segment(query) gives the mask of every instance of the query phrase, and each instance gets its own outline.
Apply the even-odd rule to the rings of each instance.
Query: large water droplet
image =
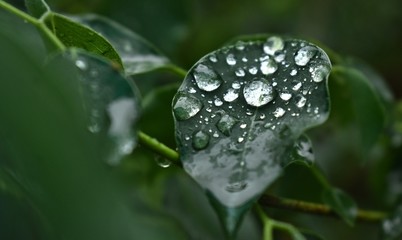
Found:
[[[234,125],[239,121],[229,115],[226,114],[222,116],[222,117],[218,122],[216,126],[217,126],[218,130],[227,136],[229,136],[231,132],[231,131],[234,126]]]
[[[276,109],[273,114],[274,114],[274,116],[278,118],[283,116],[285,113],[286,112],[283,108],[280,107],[276,108]]]
[[[238,90],[232,89],[234,88],[229,88],[223,96],[223,99],[227,102],[231,102],[237,99],[239,95],[237,91]]]
[[[315,67],[314,67],[311,74],[312,78],[314,82],[320,82],[324,80],[328,75],[330,70],[329,68],[323,65],[319,65]]]
[[[209,134],[201,130],[193,134],[192,143],[194,149],[199,150],[205,149],[208,146],[210,138]]]
[[[297,107],[301,108],[305,106],[307,99],[305,97],[301,95],[297,95],[296,97],[296,101],[295,103]]]
[[[218,74],[213,70],[202,64],[199,64],[194,70],[194,71],[193,75],[197,85],[201,90],[208,91],[208,92],[216,90],[222,83],[222,80]]]
[[[283,50],[284,46],[284,42],[283,42],[282,38],[275,36],[268,38],[266,42],[264,43],[263,48],[264,52],[270,55],[274,55],[277,51]]]
[[[263,61],[262,60],[260,67],[261,72],[266,75],[274,73],[278,68],[277,63],[272,59],[267,59]]]
[[[313,58],[316,53],[317,49],[315,47],[309,46],[304,46],[306,47],[302,47],[296,54],[294,59],[296,64],[300,66],[306,66],[310,60],[312,58]]]
[[[203,106],[202,102],[198,99],[194,97],[183,94],[180,94],[178,98],[177,97],[173,107],[174,114],[178,121],[179,120],[186,120],[194,116],[201,110]]]
[[[247,103],[252,106],[258,107],[262,106],[266,104],[274,99],[274,90],[272,86],[267,82],[264,80],[255,80],[247,84],[243,89],[243,95]]]
[[[234,54],[228,54],[226,58],[226,60],[227,64],[232,66],[236,64],[236,60]]]
[[[292,95],[289,91],[285,90],[283,91],[279,94],[279,95],[282,100],[287,101],[292,97]]]

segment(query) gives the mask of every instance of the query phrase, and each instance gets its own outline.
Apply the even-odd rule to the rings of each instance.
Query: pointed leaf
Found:
[[[43,0],[25,0],[25,4],[28,11],[31,15],[39,19],[40,18],[46,13],[50,11],[50,9],[46,2]]]
[[[88,51],[98,55],[104,56],[112,61],[116,64],[122,66],[122,62],[118,54],[112,45],[103,37],[96,32],[89,28],[73,21],[65,16],[56,13],[52,13],[47,16],[46,21],[47,26],[51,29],[56,36],[68,47],[74,47],[81,48]]]
[[[156,69],[165,67],[171,63],[168,58],[163,55],[152,45],[134,32],[120,24],[110,19],[93,14],[89,14],[87,15],[74,17],[75,20],[91,28],[95,31],[99,33],[108,40],[109,40],[121,57],[124,67],[126,75],[132,75],[151,71]]]
[[[354,225],[355,220],[357,212],[357,206],[353,199],[344,192],[342,190],[335,188],[329,188],[324,190],[322,197],[324,203],[330,206],[332,210],[336,212],[346,223],[352,226]]]
[[[128,80],[117,71],[112,64],[99,57],[84,52],[79,50],[73,50],[67,53],[69,58],[73,60],[78,69],[81,82],[82,94],[82,99],[89,117],[88,122],[88,130],[99,137],[99,150],[102,151],[107,162],[111,164],[115,164],[119,163],[123,156],[131,153],[136,144],[136,123],[139,117],[139,102],[138,93],[132,82]]]
[[[228,208],[239,208],[259,196],[282,172],[283,167],[289,163],[288,149],[293,147],[294,143],[306,129],[322,123],[327,119],[329,111],[329,102],[327,88],[327,79],[331,66],[327,56],[321,49],[305,41],[272,37],[264,41],[243,42],[222,48],[203,57],[189,72],[174,98],[173,109],[175,120],[177,142],[185,170],[222,205]]]
[[[389,217],[385,219],[382,223],[381,234],[382,235],[381,239],[384,240],[398,240],[402,238],[402,205],[398,205]]]

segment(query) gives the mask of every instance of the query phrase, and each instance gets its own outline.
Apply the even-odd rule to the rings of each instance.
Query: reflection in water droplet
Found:
[[[316,66],[312,71],[311,75],[314,82],[320,82],[324,80],[328,75],[330,71],[331,70],[327,67],[323,65],[318,65],[320,66]]]
[[[172,162],[169,160],[165,158],[158,155],[156,156],[155,157],[155,161],[158,165],[159,166],[163,168],[167,168],[171,166]]]
[[[214,101],[215,106],[222,106],[223,105],[223,101],[219,98],[216,98]]]
[[[293,69],[290,73],[291,76],[295,76],[297,74],[297,70],[295,69]]]
[[[240,83],[236,81],[232,83],[232,88],[235,89],[240,89],[241,87]]]
[[[201,90],[208,91],[208,92],[216,90],[222,83],[222,80],[219,75],[205,65],[201,64],[199,64],[194,70],[194,71],[193,75],[197,85]]]
[[[284,47],[284,43],[282,39],[282,38],[275,36],[268,38],[266,42],[264,43],[263,48],[264,52],[270,55],[273,55],[278,51],[282,50]]]
[[[255,80],[250,83],[247,84],[243,89],[243,95],[247,103],[252,106],[258,107],[262,106],[266,104],[274,99],[274,90],[272,86],[267,82],[263,80]]]
[[[249,73],[253,75],[257,74],[258,70],[256,67],[252,67],[248,70],[249,72]]]
[[[225,190],[232,193],[237,192],[244,190],[247,186],[247,183],[243,181],[239,181],[241,182],[232,183],[228,184],[225,189],[227,189]]]
[[[234,126],[238,121],[234,118],[229,115],[226,114],[222,116],[222,117],[218,122],[216,126],[217,126],[218,130],[227,136],[229,136],[231,132],[231,131]]]
[[[300,66],[306,66],[310,60],[312,58],[313,58],[316,53],[317,49],[315,47],[309,46],[305,46],[307,47],[302,47],[296,54],[294,59],[296,64]]]
[[[278,118],[283,116],[285,113],[286,112],[283,108],[280,107],[276,108],[276,109],[273,114],[274,114],[274,116]]]
[[[282,100],[287,101],[292,97],[292,95],[289,91],[283,90],[285,91],[282,91],[279,95]]]
[[[299,90],[301,88],[302,84],[301,82],[297,81],[293,81],[292,84],[293,85],[292,89],[295,91]]]
[[[87,67],[87,63],[83,60],[76,60],[75,65],[82,70],[86,70],[88,66]]]
[[[274,73],[278,68],[277,63],[272,59],[267,59],[263,61],[262,60],[260,67],[261,72],[266,75]]]
[[[296,103],[295,103],[297,107],[301,108],[305,106],[307,100],[304,96],[300,95],[297,95],[296,98]]]
[[[202,130],[195,133],[194,133],[193,137],[192,144],[194,148],[194,149],[199,150],[205,149],[208,146],[210,137],[208,133],[203,132]]]
[[[194,97],[183,94],[180,94],[178,98],[175,99],[175,104],[174,102],[173,110],[174,114],[178,121],[179,120],[186,120],[194,116],[201,110],[203,106],[202,102],[198,99]]]
[[[236,60],[234,54],[228,54],[226,58],[226,60],[227,64],[232,66],[236,64]]]
[[[231,102],[237,99],[239,95],[237,91],[235,89],[231,88],[229,88],[223,96],[223,99],[227,102]]]

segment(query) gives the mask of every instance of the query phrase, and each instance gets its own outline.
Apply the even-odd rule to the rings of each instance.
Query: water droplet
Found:
[[[311,46],[305,46],[307,47],[302,47],[296,54],[294,59],[296,64],[300,66],[306,66],[310,60],[312,58],[313,58],[316,53],[317,49]]]
[[[274,90],[272,86],[270,84],[263,80],[255,80],[247,84],[243,89],[243,95],[247,103],[252,106],[258,107],[262,106],[266,104],[274,99]]]
[[[283,61],[284,61],[285,57],[285,54],[280,54],[274,57],[275,61],[277,61],[279,63]]]
[[[243,62],[247,62],[249,60],[245,57],[243,57],[242,60]]]
[[[249,73],[253,75],[257,74],[258,70],[256,67],[252,67],[248,70],[249,72]]]
[[[236,49],[241,51],[245,49],[245,42],[241,41],[238,41],[235,45]]]
[[[279,94],[280,98],[285,101],[288,101],[292,96],[292,94],[288,91],[285,90]]]
[[[216,98],[214,101],[215,106],[222,106],[223,105],[223,101],[219,98]]]
[[[295,144],[296,153],[305,159],[310,162],[313,162],[315,158],[312,147],[311,143],[307,137],[305,136],[301,136],[297,141]]]
[[[190,93],[196,93],[197,92],[195,88],[191,87],[190,87],[188,91]]]
[[[243,129],[247,127],[247,124],[244,123],[240,125],[240,129],[241,128]]]
[[[206,148],[208,146],[210,137],[208,134],[201,130],[193,134],[192,142],[192,146],[197,150],[201,150]]]
[[[330,71],[331,70],[327,67],[323,65],[318,65],[320,66],[316,66],[312,71],[311,75],[314,82],[320,82],[324,80],[328,75]]]
[[[263,61],[262,60],[260,67],[261,72],[266,75],[274,73],[278,68],[277,63],[272,59],[268,59]]]
[[[86,70],[88,66],[87,67],[87,63],[83,60],[76,60],[75,65],[82,70]]]
[[[267,116],[263,113],[261,113],[259,118],[260,120],[264,120],[266,117]]]
[[[292,84],[293,85],[292,89],[295,91],[299,90],[301,88],[302,84],[301,82],[297,81],[293,81]]]
[[[217,61],[217,59],[215,55],[213,54],[212,53],[209,57],[209,60],[212,62],[216,63]]]
[[[218,132],[215,131],[213,134],[213,137],[218,138],[219,136]]]
[[[203,106],[202,102],[198,99],[194,97],[183,94],[180,94],[176,99],[173,108],[174,114],[178,121],[179,120],[185,120],[189,119],[194,116],[201,110]]]
[[[297,70],[295,69],[293,69],[290,73],[291,76],[295,76],[297,74]]]
[[[240,68],[236,70],[235,73],[236,76],[241,77],[245,76],[245,73],[243,69]]]
[[[225,190],[232,193],[237,192],[244,190],[247,186],[247,183],[243,181],[239,181],[241,182],[232,183],[228,184],[225,189],[227,189]]]
[[[229,88],[225,94],[223,95],[223,99],[227,102],[231,102],[237,99],[239,95],[237,91],[234,89],[233,88]]]
[[[208,92],[216,90],[222,83],[222,80],[219,75],[205,65],[201,64],[199,64],[194,70],[194,71],[193,75],[197,85],[201,90],[208,91]]]
[[[158,165],[159,166],[163,168],[167,168],[171,166],[172,162],[169,160],[165,158],[158,155],[155,158],[155,160]]]
[[[241,84],[238,82],[236,81],[232,83],[232,88],[235,89],[240,89],[241,88]]]
[[[274,116],[278,118],[283,116],[285,113],[286,112],[283,108],[280,107],[276,108],[276,109],[273,114],[274,114]]]
[[[222,116],[222,117],[218,122],[216,126],[217,126],[218,130],[224,134],[224,135],[229,136],[231,131],[234,126],[238,121],[234,118],[229,115],[226,114]]]
[[[92,133],[97,133],[101,131],[101,127],[100,124],[99,124],[95,122],[94,122],[90,124],[89,123],[88,130]]]
[[[266,42],[264,43],[263,48],[264,52],[270,55],[274,55],[277,51],[279,51],[283,50],[284,46],[284,42],[283,42],[282,38],[275,36],[268,38]]]
[[[236,64],[236,60],[234,54],[228,54],[226,58],[226,60],[227,64],[232,66]]]
[[[237,143],[240,143],[244,141],[244,138],[243,137],[239,137],[237,141],[239,142]]]
[[[265,124],[264,123],[264,128],[268,128],[267,129],[272,127],[274,125],[270,122],[269,122]]]
[[[295,103],[297,107],[301,108],[305,106],[307,100],[304,96],[300,95],[297,95],[296,98],[296,103]]]

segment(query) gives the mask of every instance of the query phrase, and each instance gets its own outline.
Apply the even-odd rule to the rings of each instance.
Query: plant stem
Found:
[[[39,21],[35,18],[20,10],[11,5],[4,1],[0,0],[0,7],[8,11],[9,12],[14,14],[25,20],[30,23],[36,26],[39,24]]]
[[[145,147],[149,149],[159,155],[175,163],[179,163],[179,154],[174,150],[161,143],[157,140],[144,133],[140,130],[138,133],[138,139],[140,144]]]
[[[178,66],[173,64],[170,64],[166,66],[166,69],[174,73],[183,78],[187,75],[187,71]]]
[[[291,199],[284,198],[280,198],[275,196],[265,194],[258,200],[263,206],[277,208],[291,210],[313,214],[330,216],[335,217],[339,216],[333,211],[331,209],[328,205],[321,204],[302,201]],[[356,219],[361,221],[370,222],[377,222],[382,220],[386,217],[386,213],[378,211],[367,210],[363,210],[359,209],[357,212]]]

